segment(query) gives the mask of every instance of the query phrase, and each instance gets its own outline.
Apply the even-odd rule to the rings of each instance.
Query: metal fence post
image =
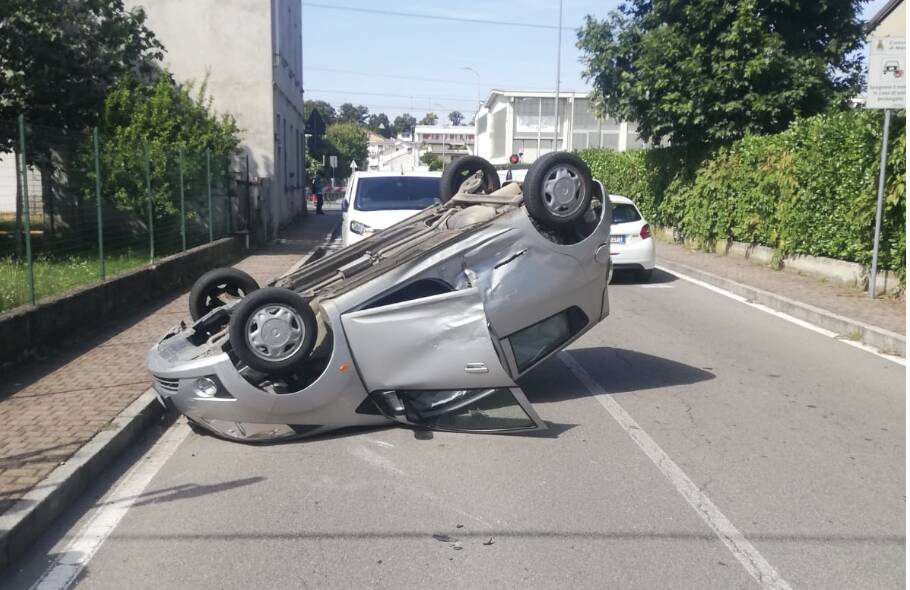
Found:
[[[26,252],[26,272],[28,293],[30,302],[33,306],[36,301],[34,279],[34,272],[30,231],[30,213],[28,195],[27,170],[26,141],[24,122],[24,117],[21,113],[18,118],[21,162],[21,182],[23,203],[22,207]]]
[[[180,209],[181,223],[181,242],[183,251],[187,250],[186,231],[185,197],[184,190],[183,165],[183,147],[178,145],[178,160],[179,182]]]
[[[102,281],[105,279],[105,267],[103,241],[103,214],[101,198],[100,156],[98,128],[94,126],[93,131],[94,163],[95,171],[95,187],[97,206],[98,239],[99,255],[99,274]]]
[[[150,166],[150,148],[148,142],[145,142],[144,146],[146,185],[146,191],[148,202],[148,224],[149,232],[150,262],[154,261],[155,253],[154,226],[154,210],[151,189]]]
[[[882,147],[880,157],[880,168],[878,186],[872,261],[869,280],[869,297],[874,299],[876,296],[876,287],[878,260],[880,242],[883,202],[887,164],[887,160],[891,111],[890,109],[885,109],[884,117]]]
[[[208,219],[209,241],[210,243],[214,241],[214,221],[213,214],[212,191],[211,164],[211,152],[208,147],[206,150],[206,168],[207,186],[208,208]]]

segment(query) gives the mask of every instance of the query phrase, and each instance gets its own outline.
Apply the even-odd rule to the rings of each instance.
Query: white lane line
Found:
[[[670,481],[689,504],[714,532],[746,570],[765,590],[792,590],[790,585],[782,578],[774,568],[667,454],[620,405],[612,396],[604,392],[602,388],[567,351],[561,351],[558,355],[560,359],[616,421],[657,467]]]
[[[673,285],[656,283],[657,284],[643,284],[639,285],[640,288],[649,289],[671,289],[675,288]]]
[[[839,334],[779,311],[773,309],[763,304],[757,303],[739,295],[676,271],[658,265],[656,268],[689,282],[712,291],[726,297],[782,319],[817,333],[837,340],[846,344],[865,351],[900,365],[906,366],[906,359],[895,355],[884,353],[873,347],[857,341],[846,339]]]
[[[171,457],[190,431],[189,427],[182,421],[168,430],[122,479],[117,485],[96,503],[98,508],[62,552],[31,587],[31,590],[64,590],[72,584],[110,534],[116,527],[166,461]]]

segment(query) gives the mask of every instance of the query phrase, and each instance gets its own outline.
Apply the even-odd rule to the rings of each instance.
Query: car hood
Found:
[[[352,211],[350,219],[363,223],[375,230],[380,230],[385,229],[410,217],[420,212],[420,210],[380,210],[376,211]]]

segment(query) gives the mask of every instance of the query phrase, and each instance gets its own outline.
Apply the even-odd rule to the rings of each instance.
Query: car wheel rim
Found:
[[[285,360],[293,356],[301,348],[304,338],[305,330],[302,318],[298,312],[288,306],[280,304],[269,304],[259,308],[251,315],[246,324],[246,334],[250,349],[255,355],[264,360],[276,362]]]
[[[547,174],[543,182],[543,200],[548,211],[557,218],[566,218],[574,216],[584,203],[585,189],[580,170],[573,166],[568,164],[562,164],[551,169]]]

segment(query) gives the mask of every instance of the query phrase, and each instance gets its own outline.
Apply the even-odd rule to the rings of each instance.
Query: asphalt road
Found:
[[[128,497],[135,502],[80,573],[75,586],[81,589],[242,588],[819,588],[901,588],[905,580],[905,368],[661,272],[651,285],[613,284],[610,317],[568,349],[590,382],[583,383],[558,356],[527,377],[522,384],[542,418],[554,426],[545,436],[503,436],[436,433],[430,438],[403,428],[385,428],[275,446],[244,446],[186,432],[180,423],[167,431],[177,451],[157,457],[164,463],[147,487]],[[27,587],[70,546],[74,535],[104,506],[120,501],[88,496],[0,585]],[[139,455],[139,448],[93,490],[104,494]],[[718,536],[716,514],[721,515],[736,534]],[[680,477],[698,488],[694,500]],[[745,545],[755,551],[744,556],[734,550]],[[604,394],[592,396],[591,381]]]

